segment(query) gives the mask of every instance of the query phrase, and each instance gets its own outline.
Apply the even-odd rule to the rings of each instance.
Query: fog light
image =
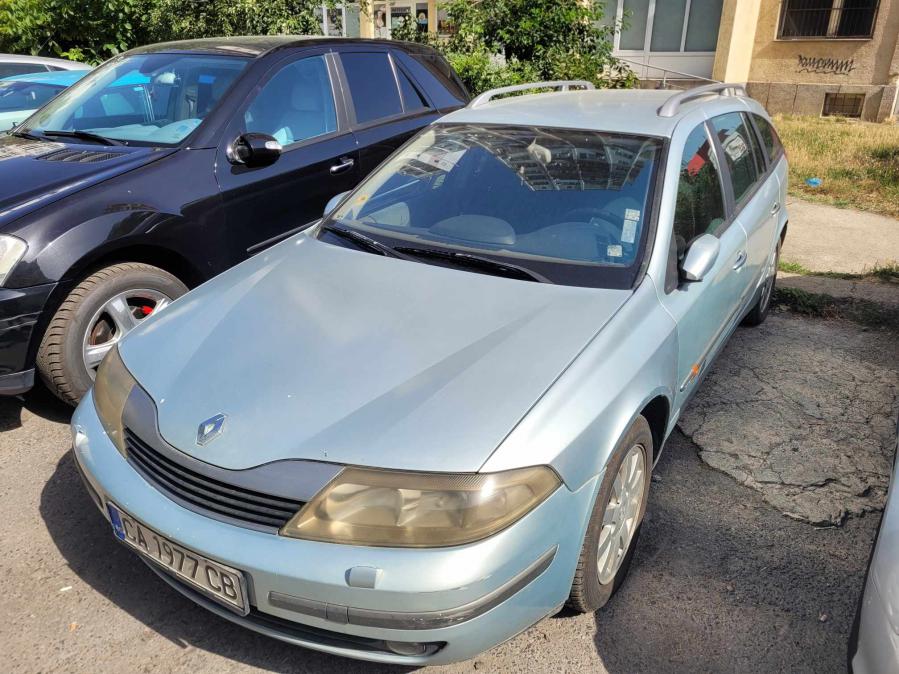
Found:
[[[406,642],[386,641],[385,643],[388,648],[397,655],[406,656],[420,656],[427,655],[436,651],[436,645],[427,643],[415,642]]]

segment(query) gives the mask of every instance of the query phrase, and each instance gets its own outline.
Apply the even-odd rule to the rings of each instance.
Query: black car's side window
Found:
[[[752,115],[765,147],[769,159],[773,161],[779,154],[781,147],[780,139],[773,127],[765,118],[760,115],[753,113]]]
[[[430,106],[423,95],[403,70],[397,67],[397,75],[399,82],[403,100],[404,108],[406,112],[413,112],[429,108]]]
[[[734,203],[739,206],[751,193],[760,174],[752,148],[752,132],[745,118],[738,111],[714,117],[711,122],[724,153],[724,157],[728,167],[733,191]]]
[[[333,132],[337,129],[337,119],[330,79],[324,57],[312,56],[295,61],[285,66],[266,82],[244,115],[245,131],[264,133],[272,136],[285,147],[307,139]]]
[[[687,138],[681,160],[674,221],[674,235],[680,238],[678,248],[685,247],[696,237],[704,233],[714,233],[724,221],[726,216],[720,173],[712,144],[703,123],[694,129]]]
[[[356,123],[365,124],[381,118],[389,117],[402,113],[403,108],[392,65],[387,52],[345,52],[340,56],[347,79],[355,110]]]

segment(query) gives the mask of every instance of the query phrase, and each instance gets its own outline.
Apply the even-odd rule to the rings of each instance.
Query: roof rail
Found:
[[[680,106],[688,101],[705,96],[713,94],[743,96],[747,95],[744,84],[732,83],[714,83],[685,90],[669,98],[658,110],[658,115],[662,117],[673,117],[679,110]]]
[[[489,102],[494,98],[503,94],[534,89],[545,89],[549,88],[558,89],[562,91],[568,91],[571,87],[575,87],[590,90],[595,89],[595,87],[591,82],[584,80],[560,80],[556,81],[548,81],[529,83],[507,86],[489,90],[475,97],[468,105],[469,109],[479,107]]]

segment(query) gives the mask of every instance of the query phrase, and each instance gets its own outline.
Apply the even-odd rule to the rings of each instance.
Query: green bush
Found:
[[[0,52],[44,54],[97,63],[131,47],[141,40],[139,27],[143,21],[143,0],[0,0]]]
[[[504,63],[498,62],[495,56],[483,49],[465,52],[449,51],[445,54],[450,63],[459,75],[466,87],[472,95],[494,88],[511,85],[537,81],[541,79],[539,71],[532,63],[522,62],[513,58]]]

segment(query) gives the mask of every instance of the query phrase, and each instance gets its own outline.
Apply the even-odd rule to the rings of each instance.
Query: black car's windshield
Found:
[[[114,59],[62,93],[26,121],[21,128],[24,132],[37,133],[57,131],[84,132],[127,143],[157,145],[177,145],[197,127],[248,63],[247,58],[182,53],[174,54],[159,53],[135,55]]]
[[[458,251],[485,256],[525,269],[558,284],[628,288],[642,257],[655,173],[663,144],[658,139],[605,132],[537,127],[478,125],[436,125],[421,134],[378,170],[331,216],[331,220],[373,236],[401,251],[411,247]]]

